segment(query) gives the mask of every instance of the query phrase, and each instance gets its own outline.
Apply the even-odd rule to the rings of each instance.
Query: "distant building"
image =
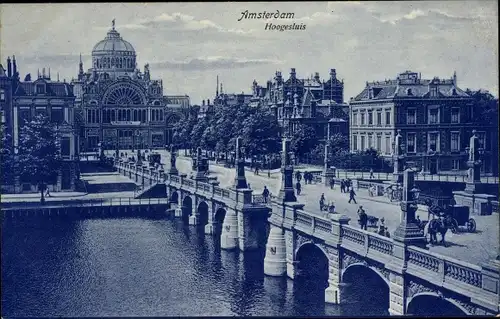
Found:
[[[325,81],[320,79],[319,73],[316,72],[315,75],[305,79],[298,78],[296,74],[295,68],[292,67],[288,81],[283,79],[281,72],[277,71],[273,80],[267,81],[266,87],[259,86],[255,80],[253,83],[253,90],[252,103],[257,104],[266,105],[272,109],[279,122],[283,129],[283,133],[291,135],[296,129],[298,124],[308,124],[315,128],[318,135],[323,139],[327,137],[328,127],[330,127],[330,132],[334,131],[345,134],[348,134],[348,123],[347,119],[348,105],[343,102],[343,93],[344,83],[337,78],[335,69],[330,69],[330,78]]]
[[[7,63],[7,71],[0,63],[0,111],[1,123],[4,125],[5,133],[9,134],[12,138],[14,135],[13,102],[13,97],[16,87],[19,82],[19,74],[17,71],[17,66],[16,61],[14,56],[12,61],[8,56]]]
[[[466,150],[473,128],[477,130],[486,155],[484,161],[483,169],[487,174],[496,171],[498,152],[498,127],[481,127],[472,122],[473,108],[473,99],[458,87],[456,73],[449,79],[440,79],[436,77],[430,80],[422,79],[419,73],[407,71],[398,75],[397,79],[373,82],[367,82],[363,91],[350,101],[350,151],[364,150],[371,147],[376,149],[385,156],[390,157],[393,152],[392,146],[397,130],[401,130],[408,164],[418,167],[429,173],[448,171],[465,170],[467,158]]]
[[[152,80],[148,63],[144,67],[143,73],[137,68],[136,53],[132,45],[123,39],[116,30],[113,22],[112,28],[108,32],[105,38],[96,44],[92,51],[92,67],[85,73],[83,69],[83,64],[80,60],[78,78],[72,81],[75,87],[79,104],[78,106],[83,117],[83,127],[81,131],[82,142],[81,146],[84,151],[91,151],[96,149],[100,143],[105,149],[160,148],[172,143],[172,131],[174,124],[182,119],[188,111],[190,104],[188,96],[163,96],[163,85],[162,80]]]
[[[203,99],[201,107],[200,105],[197,113],[198,119],[203,119],[201,118],[209,117],[214,114],[215,110],[214,108],[214,104],[210,104],[210,100],[208,98],[207,101],[204,100]]]
[[[60,136],[61,155],[63,162],[62,170],[59,174],[55,185],[50,186],[54,191],[67,190],[73,190],[75,186],[78,157],[77,137],[73,125],[75,97],[70,83],[50,80],[50,68],[47,73],[44,67],[42,73],[38,72],[38,77],[32,82],[31,75],[27,75],[24,81],[20,81],[15,58],[11,61],[8,57],[7,64],[7,75],[0,67],[0,96],[2,112],[2,120],[12,138],[14,153],[18,152],[20,130],[24,123],[31,121],[37,114],[46,114],[52,122],[56,123]],[[31,185],[30,181],[23,181],[16,177],[16,184],[11,191],[18,192],[37,192],[37,185]]]

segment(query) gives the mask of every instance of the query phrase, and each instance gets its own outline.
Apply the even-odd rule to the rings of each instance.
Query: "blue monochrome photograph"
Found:
[[[91,3],[0,3],[0,122],[1,318],[160,317],[367,317],[414,316],[421,317],[500,316],[499,133],[498,1],[490,0],[412,1]]]

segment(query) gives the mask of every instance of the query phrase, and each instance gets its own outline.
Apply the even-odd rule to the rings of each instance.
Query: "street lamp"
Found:
[[[420,189],[419,189],[414,186],[410,191],[411,192],[413,201],[417,201],[419,197],[420,193]]]

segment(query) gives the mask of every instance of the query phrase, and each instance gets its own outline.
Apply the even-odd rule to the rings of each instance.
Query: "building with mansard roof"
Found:
[[[2,112],[2,120],[12,139],[12,146],[15,154],[20,146],[20,130],[25,123],[30,122],[37,114],[45,114],[53,123],[57,124],[61,157],[63,161],[62,169],[58,174],[55,184],[48,186],[53,191],[74,190],[77,177],[78,165],[78,148],[77,135],[74,128],[74,108],[75,98],[72,87],[69,83],[51,80],[50,69],[39,71],[36,79],[32,80],[29,73],[22,82],[20,80],[15,57],[7,59],[7,74],[0,72],[0,96]],[[37,186],[28,181],[16,177],[16,181],[8,191],[19,193],[24,192],[37,192]]]
[[[92,67],[85,72],[80,58],[78,78],[72,81],[77,99],[78,108],[82,118],[83,124],[80,132],[81,142],[80,146],[83,151],[91,151],[97,149],[100,145],[106,149],[162,148],[172,142],[174,124],[182,119],[190,106],[189,97],[185,95],[181,96],[163,96],[163,81],[151,79],[151,74],[148,63],[144,66],[144,70],[140,71],[137,67],[137,57],[135,49],[128,41],[124,40],[116,29],[113,19],[112,28],[108,31],[106,37],[94,46],[92,52]]]
[[[463,170],[467,169],[466,163],[467,159],[466,149],[473,130],[476,129],[486,156],[484,158],[483,173],[497,172],[498,138],[498,127],[479,127],[472,121],[474,111],[472,98],[458,86],[456,73],[450,79],[422,79],[419,73],[406,71],[398,75],[396,79],[372,82],[367,82],[365,88],[350,101],[350,148],[352,152],[373,147],[389,158],[393,152],[392,145],[397,131],[401,130],[408,164],[422,169],[428,173]]]
[[[256,104],[266,105],[272,109],[279,122],[283,129],[283,133],[290,135],[297,129],[298,124],[308,124],[315,128],[318,136],[325,138],[330,134],[337,133],[348,134],[348,125],[347,116],[348,106],[343,101],[343,97],[344,81],[337,79],[336,69],[331,69],[329,79],[322,81],[318,72],[315,75],[308,78],[298,78],[296,72],[295,68],[292,68],[288,79],[284,79],[280,71],[276,71],[274,79],[268,81],[265,87],[259,85],[255,80],[252,86],[253,95],[252,103]]]

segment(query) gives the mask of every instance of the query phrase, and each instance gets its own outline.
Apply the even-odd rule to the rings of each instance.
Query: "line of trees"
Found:
[[[212,151],[219,153],[227,153],[235,151],[235,143],[238,136],[242,137],[243,146],[247,156],[261,156],[278,153],[280,149],[280,128],[277,120],[268,108],[262,107],[252,107],[246,104],[240,104],[231,106],[225,105],[218,106],[212,115],[198,119],[198,112],[194,110],[190,112],[185,120],[178,122],[174,128],[174,143],[177,148],[182,148],[193,149],[200,147],[205,150]]]

